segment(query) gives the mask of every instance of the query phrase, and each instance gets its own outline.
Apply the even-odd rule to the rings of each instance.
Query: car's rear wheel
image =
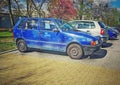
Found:
[[[72,44],[70,45],[69,45],[67,49],[67,53],[71,58],[76,59],[80,59],[83,55],[83,50],[81,46],[77,44]]]
[[[24,40],[21,39],[17,41],[17,47],[20,52],[26,52],[28,49],[26,44]]]

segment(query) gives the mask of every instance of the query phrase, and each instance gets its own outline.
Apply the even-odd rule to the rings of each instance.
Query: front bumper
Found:
[[[101,44],[94,46],[83,46],[84,55],[90,55],[94,53],[96,51],[100,50]]]

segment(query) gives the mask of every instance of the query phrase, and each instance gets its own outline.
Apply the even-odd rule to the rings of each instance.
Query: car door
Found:
[[[62,48],[64,44],[62,42],[62,37],[63,37],[61,33],[62,32],[58,32],[60,31],[56,28],[58,27],[56,26],[54,21],[47,19],[43,19],[45,20],[41,20],[40,23],[40,44],[42,49],[53,50],[58,51],[63,50],[59,48]]]
[[[23,38],[27,44],[28,47],[37,48],[39,48],[39,45],[38,47],[40,38],[39,36],[38,23],[38,19],[27,19],[27,21],[26,21],[24,29],[22,31],[23,36],[22,34]]]

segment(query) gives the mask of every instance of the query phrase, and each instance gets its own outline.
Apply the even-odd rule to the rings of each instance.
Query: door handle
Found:
[[[88,29],[86,32],[90,32]]]

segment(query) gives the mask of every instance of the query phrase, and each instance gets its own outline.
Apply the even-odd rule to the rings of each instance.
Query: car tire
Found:
[[[17,41],[17,47],[20,52],[26,52],[28,49],[26,44],[24,40],[21,39]]]
[[[81,46],[77,44],[72,44],[68,46],[67,50],[67,54],[73,59],[78,59],[82,58],[83,54],[83,50]]]

